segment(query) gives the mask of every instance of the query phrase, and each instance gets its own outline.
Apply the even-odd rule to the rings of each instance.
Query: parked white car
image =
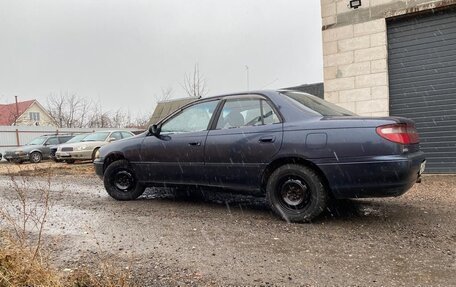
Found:
[[[57,150],[55,155],[57,160],[62,161],[69,163],[73,163],[77,160],[94,160],[97,151],[101,147],[114,141],[123,139],[128,138],[135,135],[129,131],[115,130],[113,131],[103,131],[95,132],[89,135],[79,142],[75,143],[67,144],[60,145]]]

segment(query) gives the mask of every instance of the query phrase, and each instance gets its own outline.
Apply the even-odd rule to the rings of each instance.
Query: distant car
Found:
[[[77,160],[93,160],[95,157],[95,155],[99,148],[114,141],[129,138],[135,135],[129,131],[115,130],[113,131],[101,131],[92,133],[88,135],[79,142],[66,144],[59,146],[56,152],[56,159],[61,161],[63,160],[68,163],[73,163]]]
[[[83,139],[89,135],[89,133],[84,134],[73,135],[73,137],[64,144],[76,143],[79,142]],[[58,144],[57,146],[55,146],[51,147],[50,156],[51,159],[57,162],[61,162],[63,160],[58,160],[56,157],[56,153],[59,146]]]
[[[66,142],[73,137],[70,135],[44,135],[34,139],[25,145],[5,152],[4,157],[7,161],[12,162],[21,163],[25,161],[29,161],[33,163],[38,163],[45,159],[49,159],[51,154],[51,148],[58,145]]]
[[[279,91],[262,91],[206,98],[190,103],[151,127],[149,131],[130,139],[109,145],[101,148],[94,161],[96,173],[104,180],[104,185],[109,195],[118,200],[131,200],[140,196],[148,186],[179,186],[186,185],[214,187],[265,196],[272,210],[285,220],[292,222],[310,222],[326,209],[329,198],[347,198],[399,196],[408,190],[418,181],[425,167],[425,157],[419,146],[419,138],[413,122],[409,119],[397,117],[360,117],[345,109],[308,94],[283,90]]]

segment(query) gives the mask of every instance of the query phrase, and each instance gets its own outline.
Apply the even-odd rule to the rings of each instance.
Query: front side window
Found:
[[[217,101],[213,101],[196,104],[189,107],[185,109],[181,112],[164,123],[161,128],[161,133],[181,133],[203,131],[208,129],[208,126],[213,113],[218,103],[218,99]]]
[[[237,128],[245,126],[255,126],[279,123],[280,121],[277,115],[271,107],[265,100],[259,99],[234,99],[232,100],[227,100],[223,108],[217,123],[216,129],[226,129]]]

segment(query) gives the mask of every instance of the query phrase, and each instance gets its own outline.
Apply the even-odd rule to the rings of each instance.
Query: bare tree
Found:
[[[200,73],[198,64],[195,64],[193,73],[189,75],[190,74],[185,74],[184,81],[185,82],[181,85],[184,89],[188,96],[198,98],[204,97],[208,92],[208,91],[205,80],[201,75]]]
[[[60,95],[52,94],[47,98],[47,110],[52,118],[56,121],[59,127],[68,127],[70,128],[77,127],[81,128],[87,126],[86,119],[87,114],[89,113],[93,105],[93,103],[84,98],[78,96],[74,94],[70,95],[67,91],[67,94],[62,93],[58,94]]]
[[[127,127],[134,128],[145,128],[147,125],[150,117],[147,115],[139,114],[134,118],[132,118],[130,112],[120,109],[113,111],[105,110],[100,102],[94,102],[74,94],[70,95],[69,93],[62,93],[58,94],[51,94],[47,100],[47,109],[52,118],[55,120],[59,127],[66,127],[71,128],[75,127],[80,128],[123,128]],[[172,92],[172,88],[162,89],[162,98],[165,99],[169,98]]]
[[[135,118],[136,119],[131,119],[127,125],[125,127],[129,128],[146,129],[148,129],[147,128],[149,124],[151,115],[140,115]]]
[[[172,96],[173,92],[173,88],[169,86],[170,87],[165,88],[161,88],[161,94],[159,96],[155,95],[154,97],[157,103],[169,100]]]

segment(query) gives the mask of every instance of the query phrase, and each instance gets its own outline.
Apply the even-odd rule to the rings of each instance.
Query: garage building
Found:
[[[390,0],[321,0],[324,65],[324,98],[361,115],[372,116],[404,116],[414,120],[421,137],[421,147],[427,158],[427,173],[456,173],[456,1]]]

